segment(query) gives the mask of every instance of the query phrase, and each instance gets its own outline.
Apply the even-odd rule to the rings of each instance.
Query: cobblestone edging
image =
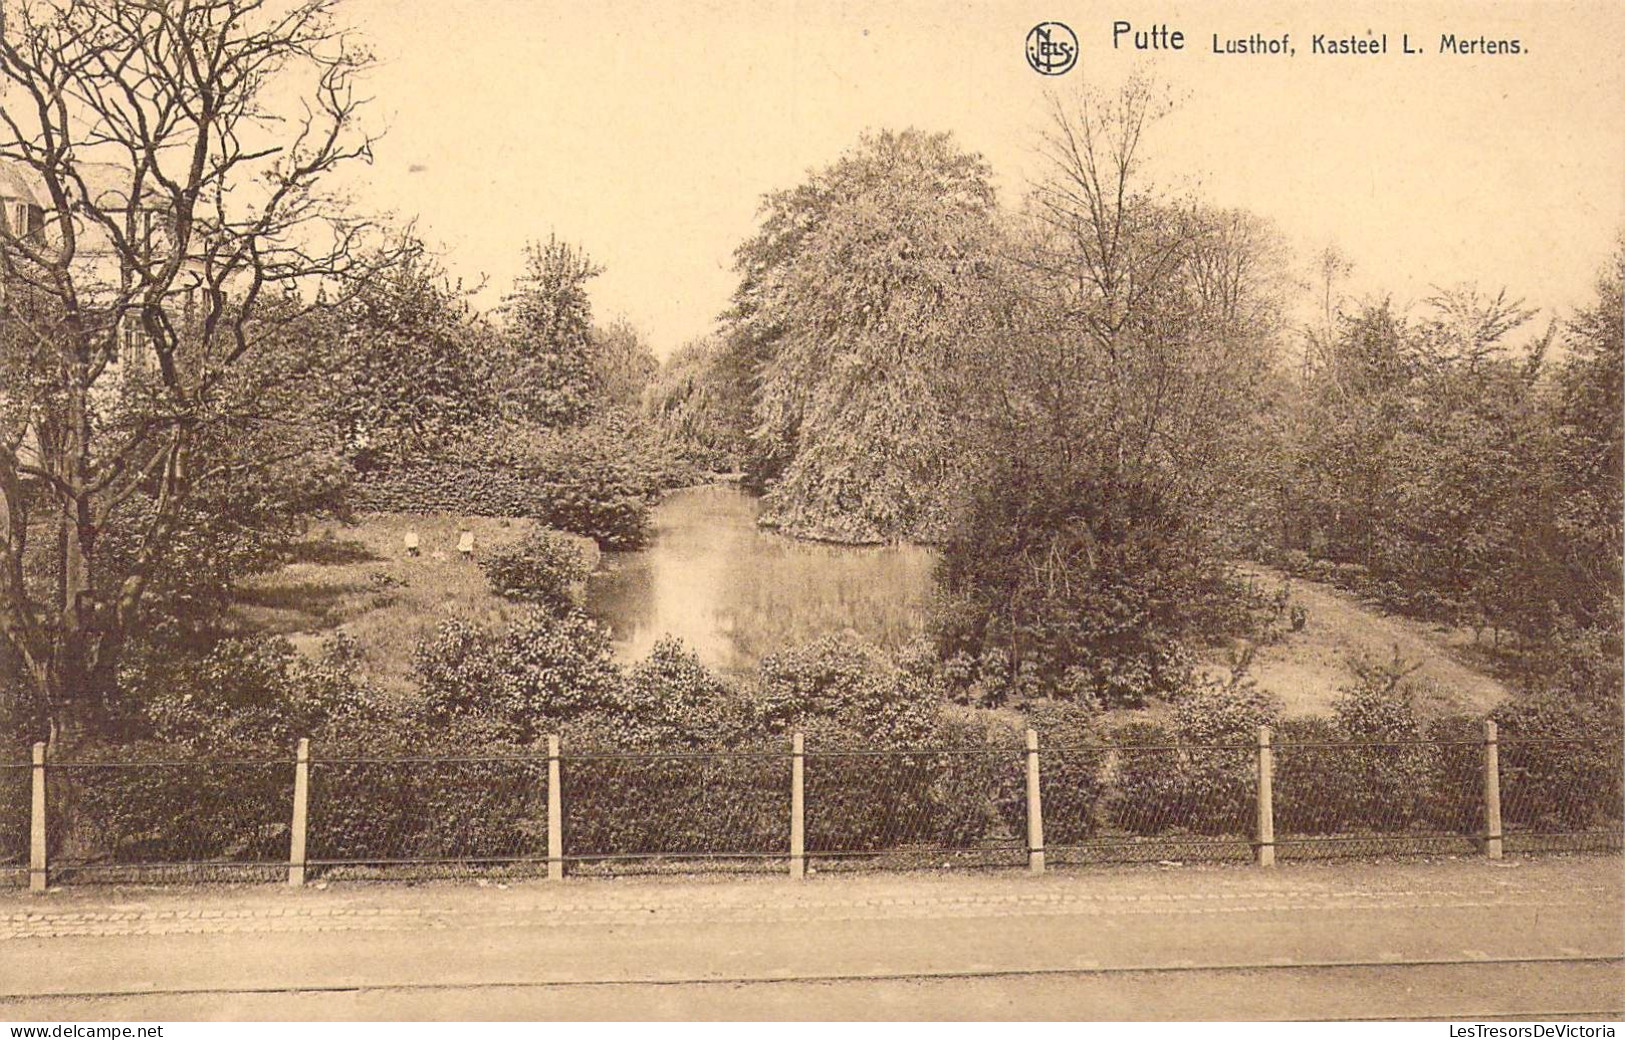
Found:
[[[1595,908],[1599,899],[1625,899],[1618,887],[1581,886],[1543,893],[1537,890],[1499,892],[1484,888],[1419,893],[1298,891],[1132,895],[1041,893],[999,895],[699,903],[692,901],[609,901],[561,903],[557,900],[503,900],[498,904],[476,907],[312,905],[154,909],[32,910],[0,914],[0,941],[74,937],[285,932],[442,930],[456,928],[601,926],[619,924],[695,924],[793,920],[844,921],[1070,915],[1100,917],[1144,915],[1417,910],[1487,907]]]

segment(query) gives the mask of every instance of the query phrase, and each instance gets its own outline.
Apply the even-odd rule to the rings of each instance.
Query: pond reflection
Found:
[[[736,676],[751,672],[762,657],[779,649],[846,631],[886,647],[900,647],[921,630],[930,593],[934,553],[919,546],[839,546],[799,541],[758,529],[755,524],[757,499],[728,484],[675,491],[653,511],[653,538],[643,551],[605,554],[601,571],[588,582],[587,609],[612,630],[617,656],[629,662],[644,656],[665,633],[682,639],[710,667]]]

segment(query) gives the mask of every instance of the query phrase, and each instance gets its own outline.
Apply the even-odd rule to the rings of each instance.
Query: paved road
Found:
[[[308,1018],[1217,1018],[1471,1017],[1622,1012],[1625,889],[1618,857],[1383,865],[1093,870],[1040,877],[946,875],[696,881],[577,880],[481,887],[466,883],[306,889],[66,890],[39,898],[0,896],[0,1020]]]

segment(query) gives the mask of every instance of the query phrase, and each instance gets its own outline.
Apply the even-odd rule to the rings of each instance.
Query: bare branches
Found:
[[[1126,324],[1178,263],[1190,241],[1182,231],[1177,206],[1148,195],[1140,182],[1143,136],[1149,125],[1162,115],[1167,103],[1152,85],[1135,80],[1109,99],[1084,91],[1069,100],[1051,96],[1048,128],[1041,137],[1040,148],[1048,173],[1033,187],[1029,200],[1040,223],[1049,229],[1051,242],[1034,251],[1032,264],[1072,290],[1075,316],[1082,320],[1098,347],[1114,356]]]
[[[345,299],[381,255],[365,246],[378,227],[348,214],[346,200],[326,188],[330,173],[352,161],[370,161],[374,139],[360,124],[368,100],[358,85],[372,58],[333,17],[340,0],[0,0],[0,177],[31,195],[23,205],[38,221],[0,227],[7,383],[0,393],[0,432],[14,446],[32,429],[39,457],[7,468],[14,479],[34,478],[52,490],[71,552],[55,621],[34,617],[35,628],[59,632],[48,672],[58,685],[95,664],[96,646],[71,639],[83,619],[72,615],[88,584],[98,525],[136,489],[156,490],[155,512],[128,572],[114,576],[117,626],[126,625],[139,609],[144,582],[188,491],[187,464],[199,432],[228,419],[230,372],[283,324]],[[0,566],[0,590],[14,606],[26,599]],[[152,361],[148,374],[132,382],[144,356]],[[100,385],[119,372],[118,386]]]

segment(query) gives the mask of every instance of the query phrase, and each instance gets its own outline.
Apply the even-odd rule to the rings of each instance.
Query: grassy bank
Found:
[[[406,690],[413,650],[445,618],[456,616],[498,626],[525,609],[494,595],[476,561],[492,548],[517,542],[536,525],[530,520],[446,515],[378,514],[367,515],[354,525],[328,523],[317,526],[291,562],[276,572],[254,578],[240,589],[231,619],[246,632],[284,635],[302,649],[310,650],[340,629],[356,639],[365,654],[366,672],[388,691]],[[463,558],[456,548],[462,531],[474,534],[475,561]],[[410,557],[404,544],[407,532],[417,532],[421,555]],[[597,551],[586,538],[580,541],[595,563]]]
[[[413,649],[444,618],[455,616],[501,626],[524,609],[492,594],[478,564],[461,558],[455,548],[461,531],[473,532],[476,558],[494,547],[518,542],[534,525],[533,520],[383,513],[366,515],[356,525],[324,524],[314,529],[291,564],[244,584],[232,617],[243,631],[283,635],[308,651],[339,629],[355,638],[365,654],[367,673],[388,691],[406,691]],[[1327,714],[1340,689],[1355,680],[1349,661],[1358,655],[1390,661],[1396,650],[1405,661],[1415,663],[1423,713],[1484,713],[1508,696],[1505,687],[1471,661],[1471,633],[1392,616],[1332,586],[1301,580],[1292,582],[1293,599],[1308,611],[1305,628],[1258,652],[1250,672],[1261,686],[1281,697],[1288,715]],[[1277,586],[1282,576],[1263,568],[1249,568],[1263,586]],[[409,557],[403,542],[408,530],[418,533],[422,554]],[[597,548],[581,538],[582,547],[596,564]],[[1215,657],[1207,666],[1218,671],[1224,664]]]

